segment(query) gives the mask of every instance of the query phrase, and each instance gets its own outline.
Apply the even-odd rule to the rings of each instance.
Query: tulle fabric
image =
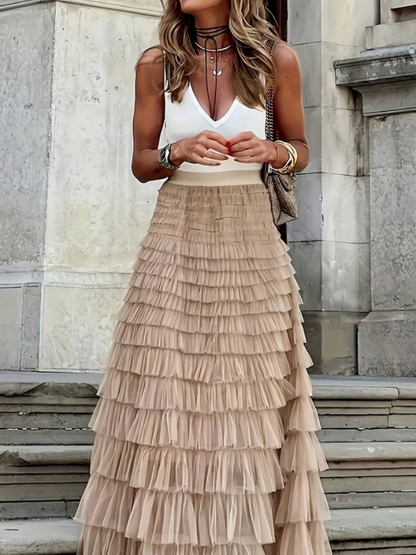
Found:
[[[273,224],[267,194],[263,184],[193,186],[168,180],[162,185],[148,233],[141,242],[124,302],[119,312],[107,372],[98,392],[100,398],[89,425],[96,432],[91,465],[91,476],[74,519],[84,524],[77,555],[330,555],[331,551],[323,522],[330,516],[319,473],[328,467],[315,433],[321,426],[311,398],[311,385],[307,369],[313,363],[305,347],[300,295],[288,249]]]

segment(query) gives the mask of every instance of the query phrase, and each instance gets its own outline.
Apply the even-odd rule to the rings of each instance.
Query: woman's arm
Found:
[[[143,183],[153,180],[165,178],[171,175],[175,171],[165,169],[158,161],[160,150],[158,146],[164,118],[163,73],[163,54],[160,48],[154,47],[142,53],[136,68],[135,103],[133,121],[133,150],[132,171],[135,177]]]
[[[295,172],[299,172],[306,168],[309,162],[309,148],[305,130],[304,112],[302,96],[302,87],[300,66],[296,55],[292,49],[285,43],[277,43],[274,49],[274,59],[276,71],[276,90],[274,98],[274,108],[275,128],[278,133],[279,139],[291,143],[296,149],[298,153],[298,161],[294,169]],[[279,160],[273,164],[276,167],[282,167],[286,161],[288,156],[284,147],[279,147]]]
[[[275,73],[277,77],[274,99],[274,124],[280,140],[292,143],[298,153],[298,162],[292,171],[301,172],[309,163],[309,148],[305,133],[304,112],[302,98],[302,91],[300,67],[296,56],[292,49],[285,43],[277,43],[274,50]],[[230,153],[236,161],[243,163],[259,162],[272,164],[276,169],[284,166],[288,159],[288,152],[284,146],[275,144],[271,141],[260,139],[250,131],[244,131],[230,140]]]

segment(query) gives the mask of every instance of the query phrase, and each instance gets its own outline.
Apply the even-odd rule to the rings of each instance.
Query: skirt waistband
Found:
[[[240,185],[263,184],[261,171],[257,170],[242,170],[224,171],[202,172],[192,172],[177,170],[174,174],[167,179],[166,183],[168,182],[173,184],[195,186],[217,186],[217,187],[233,185]]]

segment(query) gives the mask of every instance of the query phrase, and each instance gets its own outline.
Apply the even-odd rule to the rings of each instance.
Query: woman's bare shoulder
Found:
[[[163,64],[163,59],[164,55],[162,47],[160,45],[156,45],[148,48],[141,53],[139,57],[137,62],[137,66],[159,64]]]
[[[293,49],[285,42],[277,42],[274,48],[273,56],[276,69],[278,75],[287,75],[287,76],[299,73],[299,61],[297,56]]]
[[[153,46],[143,51],[139,57],[136,64],[136,71],[139,79],[146,79],[149,83],[153,83],[158,91],[163,90],[163,85],[164,79],[163,75],[164,61],[164,54],[161,45]]]

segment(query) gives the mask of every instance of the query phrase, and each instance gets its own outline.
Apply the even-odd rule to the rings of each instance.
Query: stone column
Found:
[[[317,373],[356,374],[356,326],[370,309],[369,240],[369,185],[367,164],[362,155],[366,135],[362,115],[356,96],[351,90],[338,88],[335,84],[333,61],[339,58],[356,56],[365,46],[365,25],[372,25],[378,21],[379,9],[377,0],[354,0],[347,2],[337,2],[333,0],[289,0],[289,41],[299,57],[302,69],[307,131],[311,149],[311,162],[307,170],[298,176],[299,220],[288,225],[288,239],[304,302],[303,309],[309,349],[315,364],[311,371]]]
[[[114,315],[119,306],[135,257],[138,244],[148,226],[159,182],[144,186],[136,181],[130,171],[132,147],[132,115],[134,103],[134,65],[141,51],[157,41],[157,28],[160,6],[159,0],[118,0],[55,2],[8,0],[0,5],[1,87],[0,149],[2,153],[0,223],[0,370],[101,371],[113,331]]]
[[[380,25],[367,29],[367,51],[355,58],[336,62],[337,83],[355,89],[361,93],[363,101],[363,113],[368,121],[369,131],[370,191],[371,252],[371,312],[359,327],[359,373],[366,375],[405,376],[416,376],[416,203],[416,45],[402,45],[404,29],[416,39],[416,2],[408,0],[383,0],[382,5],[382,21]]]

